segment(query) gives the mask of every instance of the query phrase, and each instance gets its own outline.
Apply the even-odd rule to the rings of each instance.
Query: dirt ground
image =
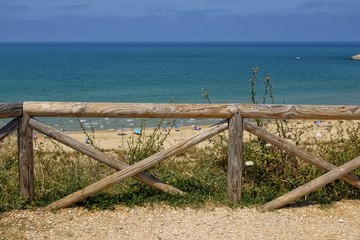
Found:
[[[199,209],[181,208],[173,208],[168,206],[160,205],[149,207],[137,207],[131,208],[119,206],[114,210],[104,210],[90,211],[80,208],[72,208],[64,209],[54,212],[48,212],[40,210],[18,210],[0,214],[0,239],[203,239],[326,239],[360,239],[360,200],[344,200],[329,206],[323,206],[315,205],[303,207],[285,208],[269,212],[260,211],[254,208],[238,208],[234,209],[223,207],[208,207]]]

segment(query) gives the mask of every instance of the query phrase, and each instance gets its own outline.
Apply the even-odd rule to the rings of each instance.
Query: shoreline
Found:
[[[143,134],[145,135],[140,135],[135,132],[140,128],[131,129],[117,130],[98,130],[93,133],[89,131],[87,133],[94,142],[94,145],[104,150],[109,150],[122,148],[126,149],[128,142],[143,137],[148,138],[153,132],[154,127],[143,128]],[[159,128],[156,134],[160,136],[165,138],[164,147],[169,147],[179,142],[189,138],[195,135],[211,125],[200,126],[194,125],[192,126],[184,126],[177,128],[167,129]],[[52,149],[54,146],[54,141],[56,140],[51,139],[44,135],[36,132],[34,139],[34,146],[36,150],[41,146],[45,149]],[[82,131],[65,131],[64,133],[77,140],[83,143],[87,143],[87,135]],[[65,150],[73,151],[70,147],[63,145]],[[203,142],[200,146],[204,146]],[[168,132],[170,129],[170,133]]]
[[[326,142],[340,137],[349,138],[346,129],[355,128],[360,121],[341,121],[335,120],[331,121],[309,120],[292,120],[287,123],[289,132],[286,132],[287,135],[297,134],[300,130],[302,132],[300,137],[302,141],[307,141],[307,143],[316,142]],[[143,136],[135,132],[141,128],[117,130],[95,130],[94,135],[91,131],[87,131],[88,135],[93,139],[94,145],[104,150],[119,149],[126,149],[129,141],[135,140],[139,138],[146,139],[152,134],[154,128],[148,127],[143,129]],[[177,143],[193,136],[212,125],[204,125],[200,126],[196,125],[190,126],[180,126],[170,129],[158,128],[156,135],[165,138],[164,144],[164,148],[171,147]],[[35,149],[53,149],[55,141],[42,134],[35,132],[34,143]],[[86,144],[87,136],[83,131],[65,131],[64,133],[81,142]],[[270,122],[267,129],[274,134],[277,129],[275,122]],[[254,136],[244,130],[244,141],[250,140]],[[201,148],[209,145],[210,141],[205,141],[196,146]],[[72,150],[70,147],[64,146],[64,150]],[[227,131],[224,132],[227,136]]]
[[[48,118],[50,117],[40,117],[42,118],[37,118],[39,121],[61,131],[74,132],[82,131],[82,128],[89,132],[93,129],[96,131],[114,131],[129,130],[137,128],[141,128],[143,126],[146,128],[154,128],[160,125],[161,127],[166,126],[171,126],[173,119],[168,119],[150,118],[146,119],[138,118],[90,118],[84,118],[58,117]],[[174,119],[175,121],[174,125],[181,127],[189,127],[194,125],[199,126],[212,125],[217,123],[221,121],[221,119],[188,119],[182,118],[180,119]],[[4,125],[9,121],[0,119],[0,124]]]

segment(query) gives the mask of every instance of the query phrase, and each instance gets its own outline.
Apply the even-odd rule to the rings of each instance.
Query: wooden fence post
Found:
[[[19,186],[20,196],[28,200],[32,201],[34,198],[34,170],[33,147],[33,132],[28,123],[29,123],[30,117],[24,112],[22,117],[19,122],[18,133],[18,150],[19,172]]]
[[[243,151],[242,153],[243,145],[243,120],[239,112],[229,119],[229,131],[228,154],[228,197],[231,202],[236,203],[241,199],[242,176],[242,172],[243,166],[242,168]]]

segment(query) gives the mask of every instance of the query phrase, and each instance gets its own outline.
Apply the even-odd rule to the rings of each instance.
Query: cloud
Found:
[[[58,9],[63,10],[82,10],[86,9],[90,7],[90,4],[79,4],[77,5],[63,5],[57,6]]]

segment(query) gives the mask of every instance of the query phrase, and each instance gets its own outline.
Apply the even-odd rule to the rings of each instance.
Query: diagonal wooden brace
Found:
[[[309,152],[304,150],[301,148],[269,132],[264,129],[246,121],[244,121],[244,129],[249,132],[263,139],[269,143],[279,148],[285,150],[289,154],[295,156],[312,164],[326,171],[334,170],[336,166]],[[360,188],[360,178],[350,173],[339,178],[355,187]]]
[[[56,140],[100,162],[119,171],[129,166],[129,165],[110,156],[92,147],[80,142],[56,129],[42,123],[32,118],[29,122],[29,125],[34,129],[46,135],[51,138]],[[134,178],[153,188],[166,192],[166,193],[183,195],[186,193],[170,185],[166,184],[162,182],[158,179],[152,176],[145,173],[140,173],[136,175],[135,174]]]
[[[356,169],[360,167],[360,156],[336,168],[317,178],[313,180],[308,183],[301,186],[263,205],[264,210],[269,210],[279,208],[286,205],[291,202],[300,198],[324,186],[329,183],[330,183]]]
[[[201,142],[206,140],[220,133],[228,128],[228,124],[227,121],[218,124],[207,129],[186,140],[183,141],[171,147],[149,157],[128,167],[86,187],[85,188],[67,196],[51,204],[43,209],[47,210],[62,208],[67,207],[86,198],[99,192],[123,180],[147,169],[168,158],[169,158],[190,148]]]
[[[17,118],[15,118],[13,119],[0,129],[0,141],[2,140],[11,133],[18,128],[19,122]]]

